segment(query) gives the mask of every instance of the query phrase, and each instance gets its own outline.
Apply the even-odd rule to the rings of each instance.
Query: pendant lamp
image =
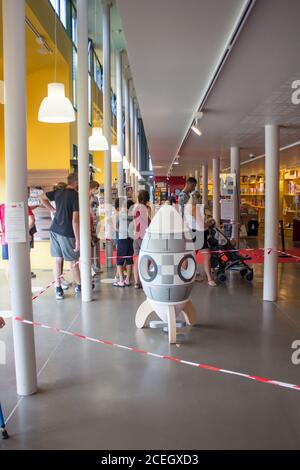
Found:
[[[55,54],[54,77],[54,82],[48,84],[48,96],[44,98],[40,106],[38,116],[38,121],[46,123],[67,123],[76,121],[75,114],[73,106],[70,100],[65,95],[65,87],[63,83],[58,83],[57,80],[57,31],[56,22],[57,24],[57,15],[54,11],[55,25]]]
[[[38,119],[40,122],[51,123],[66,123],[75,121],[75,114],[74,109],[69,99],[65,95],[65,88],[64,84],[60,83],[48,83],[48,95],[42,102],[39,111],[38,115]]]
[[[92,135],[89,139],[89,150],[92,151],[104,151],[108,150],[108,143],[106,138],[103,134],[102,128],[98,127],[94,127],[92,130]]]
[[[122,161],[122,157],[117,145],[112,145],[111,148],[111,162],[114,163],[118,163]]]
[[[123,159],[123,169],[126,170],[130,170],[130,164],[126,156],[124,156]]]

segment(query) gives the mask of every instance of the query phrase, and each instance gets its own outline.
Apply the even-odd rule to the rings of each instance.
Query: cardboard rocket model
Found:
[[[176,317],[183,312],[187,325],[194,325],[196,321],[196,314],[190,297],[196,273],[196,261],[194,247],[191,234],[177,210],[173,206],[165,205],[158,210],[147,230],[141,246],[138,262],[139,274],[147,300],[140,306],[136,314],[136,324],[137,328],[143,328],[152,312],[156,312],[162,321],[168,323],[169,343],[176,343]]]

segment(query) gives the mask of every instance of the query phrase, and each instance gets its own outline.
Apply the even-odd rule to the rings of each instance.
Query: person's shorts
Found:
[[[79,259],[80,253],[74,251],[75,245],[75,238],[66,237],[51,231],[50,232],[50,252],[52,257],[58,258],[62,258],[66,261],[75,261]]]
[[[120,239],[118,240],[117,251],[117,265],[119,266],[123,266],[126,261],[126,265],[132,265],[133,263],[133,252],[134,254],[133,245],[133,241],[130,237],[126,239]]]
[[[140,251],[142,243],[143,240],[141,239],[135,239],[133,242],[134,256],[139,256]]]
[[[6,261],[9,260],[8,245],[9,244],[3,244],[2,247],[2,259]]]

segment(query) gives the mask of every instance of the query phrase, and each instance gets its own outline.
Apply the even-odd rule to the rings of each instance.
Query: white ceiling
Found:
[[[122,21],[130,65],[151,154],[154,165],[163,164],[166,169],[175,155],[184,137],[216,66],[223,52],[238,18],[247,2],[242,0],[117,0],[117,5]]]
[[[300,78],[300,36],[299,32],[300,0],[264,0],[257,1],[207,101],[204,110],[205,114],[201,124],[204,135],[200,138],[191,133],[181,152],[184,166],[191,167],[210,160],[213,156],[220,156],[226,166],[228,162],[230,145],[240,145],[242,159],[247,161],[250,152],[256,155],[264,154],[264,125],[270,123],[282,125],[281,134],[281,147],[300,140],[300,106],[293,105],[291,101],[292,90],[291,85],[292,81]],[[293,150],[288,154],[292,156]]]
[[[223,52],[231,32],[245,4],[245,0],[117,0],[117,6],[121,16],[133,78],[154,166],[163,166],[156,173],[165,174],[186,133],[215,67]],[[242,159],[248,159],[251,152],[257,155],[263,153],[264,136],[263,127],[265,123],[277,123],[286,127],[281,130],[281,146],[300,140],[300,106],[291,104],[291,81],[300,78],[300,37],[299,30],[300,0],[257,0],[205,104],[201,127],[204,134],[199,138],[191,132],[180,152],[181,164],[176,167],[176,174],[185,174],[193,171],[216,156],[221,156],[223,167],[227,164],[230,145],[239,145],[242,149]]]
[[[290,148],[284,148],[280,153],[280,167],[283,169],[293,169],[296,167],[300,168],[300,141],[297,145]],[[265,161],[264,157],[261,158],[254,159],[250,161],[248,159],[243,162],[241,166],[241,175],[254,174],[265,174]]]

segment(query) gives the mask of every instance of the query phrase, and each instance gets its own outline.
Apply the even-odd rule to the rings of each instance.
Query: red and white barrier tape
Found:
[[[59,333],[75,337],[79,339],[114,347],[134,352],[141,355],[153,357],[180,364],[187,365],[215,372],[238,376],[242,377],[246,379],[267,384],[275,385],[280,387],[289,388],[295,390],[300,390],[300,385],[297,385],[275,380],[243,373],[220,368],[211,365],[192,362],[169,356],[166,356],[145,351],[138,348],[123,345],[91,337],[74,332],[67,331],[60,328],[54,327],[38,322],[32,322],[19,317],[13,317],[16,321],[37,327],[47,329]]]
[[[224,250],[220,249],[216,250],[208,250],[210,249],[199,250],[200,254],[202,253],[219,254],[223,254],[235,252],[235,253],[239,252],[243,255],[243,252],[261,252],[262,257],[265,253],[269,255],[273,252],[277,252],[277,253],[282,255],[286,255],[300,261],[300,256],[297,256],[290,253],[279,250],[275,250],[272,248],[241,248],[239,249],[228,249]],[[139,257],[135,255],[129,256],[115,256],[117,255],[113,256],[105,257],[105,259],[136,259]]]

